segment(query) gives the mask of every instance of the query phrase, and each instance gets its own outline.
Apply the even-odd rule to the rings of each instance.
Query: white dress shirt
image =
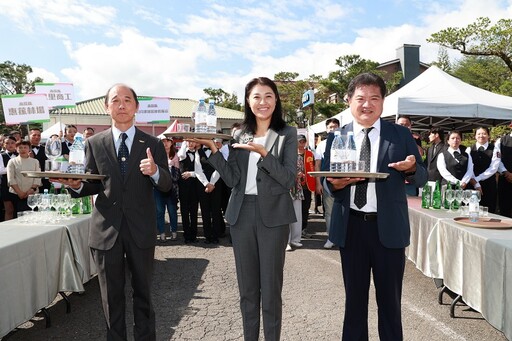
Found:
[[[361,211],[368,212],[377,212],[377,203],[375,179],[369,179],[367,190],[367,200],[366,205],[361,208],[357,207],[354,202],[356,184],[352,185],[350,189],[350,208]],[[377,172],[377,165],[380,141],[381,125],[380,118],[373,124],[373,128],[368,134],[370,141],[371,148],[370,155],[370,172]],[[359,125],[355,120],[353,126],[354,137],[356,146],[357,162],[359,159],[362,142],[364,137],[363,126]]]

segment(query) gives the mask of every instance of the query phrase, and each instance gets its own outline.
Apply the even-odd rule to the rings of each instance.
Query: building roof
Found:
[[[66,108],[60,109],[60,115],[80,115],[103,116],[107,116],[104,104],[105,100],[105,96],[99,97],[79,102],[77,102],[75,107],[71,108]],[[170,119],[183,118],[190,118],[193,110],[197,106],[198,102],[190,99],[170,98]],[[216,111],[218,119],[229,120],[242,120],[244,116],[244,112],[217,106],[216,107]],[[57,110],[52,110],[52,114],[56,114]]]

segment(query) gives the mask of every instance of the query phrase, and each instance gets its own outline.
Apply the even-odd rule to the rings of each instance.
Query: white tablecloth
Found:
[[[4,336],[17,326],[33,317],[37,311],[49,305],[55,298],[59,292],[80,292],[84,291],[83,283],[89,280],[94,271],[94,267],[91,263],[87,243],[89,227],[89,215],[54,224],[36,225],[22,224],[15,220],[0,223],[0,337]]]
[[[503,332],[508,339],[512,339],[512,230],[487,229],[467,227],[457,223],[452,219],[458,215],[444,210],[428,210],[420,208],[420,200],[416,198],[409,198],[409,214],[411,225],[411,244],[406,251],[409,259],[415,263],[417,268],[429,277],[442,278],[445,285],[454,292],[462,296],[465,302],[480,313],[492,325]],[[497,216],[505,220],[508,218]]]
[[[90,280],[96,273],[96,269],[88,243],[90,225],[90,214],[84,215],[75,216],[66,226],[73,250],[74,258],[78,272],[84,284]]]

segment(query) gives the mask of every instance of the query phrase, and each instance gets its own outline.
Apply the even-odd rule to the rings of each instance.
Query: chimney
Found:
[[[405,44],[397,49],[397,59],[399,59],[403,75],[403,78],[399,86],[402,87],[408,83],[420,74],[420,66],[419,51],[420,45],[409,44]]]

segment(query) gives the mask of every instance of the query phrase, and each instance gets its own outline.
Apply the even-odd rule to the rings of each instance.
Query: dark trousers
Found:
[[[376,299],[378,307],[378,330],[381,341],[398,341],[403,340],[401,317],[401,302],[402,284],[405,266],[405,252],[403,248],[395,249],[385,248],[379,241],[377,225],[377,221],[365,221],[361,218],[350,215],[348,223],[348,229],[345,247],[340,248],[343,275],[346,297],[345,312],[342,341],[359,341],[368,340],[368,307],[370,282],[372,272],[376,293]]]
[[[305,230],[307,227],[309,216],[309,210],[311,206],[312,196],[311,191],[304,186],[303,189],[304,199],[301,203],[302,207],[301,206],[302,214],[302,230]]]
[[[237,223],[230,227],[230,232],[233,242],[233,247],[240,297],[240,304],[243,321],[244,341],[258,341],[260,329],[260,308],[262,313],[264,337],[266,341],[280,341],[282,318],[282,300],[283,272],[285,261],[285,251],[289,235],[289,225],[266,227],[261,220],[261,216],[265,212],[260,212],[258,203],[255,195],[246,195],[240,211]]]
[[[219,231],[221,231],[221,227],[224,223],[221,206],[222,202],[222,191],[215,188],[212,192],[208,193],[205,192],[205,187],[200,183],[199,192],[199,199],[205,239],[208,241],[218,241],[219,235]]]
[[[489,213],[496,213],[497,195],[497,185],[495,175],[494,175],[489,178],[480,182],[482,189],[483,194],[480,202],[480,206],[487,206]],[[509,194],[510,196],[510,191]]]
[[[155,325],[155,315],[151,300],[151,285],[153,272],[154,256],[155,247],[141,249],[137,247],[123,219],[121,230],[113,247],[109,250],[102,250],[92,249],[93,255],[97,269],[104,313],[107,323],[107,341],[127,340],[125,308],[126,308],[125,287],[125,262],[131,274],[131,281],[133,292],[133,302],[134,324],[133,330],[134,340],[156,340]]]
[[[512,183],[508,182],[504,177],[505,176],[500,176],[498,182],[498,198],[500,211],[500,215],[508,217],[512,217]]]
[[[198,207],[197,184],[198,180],[194,178],[190,178],[179,182],[179,192],[180,210],[182,218],[182,222],[184,234],[185,241],[192,241],[196,239],[197,235]]]

